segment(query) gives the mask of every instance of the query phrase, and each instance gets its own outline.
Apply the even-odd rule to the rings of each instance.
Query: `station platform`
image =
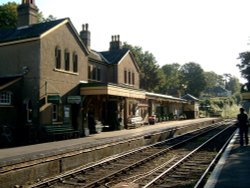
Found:
[[[249,145],[245,146],[240,146],[239,139],[239,132],[237,129],[237,131],[233,138],[230,142],[228,146],[222,156],[212,173],[204,187],[207,188],[249,188],[250,186],[250,147]],[[248,133],[248,137],[250,137],[250,133]]]
[[[170,121],[158,123],[154,125],[147,125],[134,129],[125,129],[116,131],[106,132],[102,132],[98,134],[92,134],[88,136],[79,138],[50,142],[43,143],[25,146],[10,148],[6,148],[0,149],[0,169],[2,165],[3,166],[16,163],[42,158],[57,154],[69,152],[74,150],[85,149],[91,148],[117,141],[127,139],[131,139],[139,136],[143,136],[164,130],[176,128],[177,127],[211,121],[215,121],[219,118],[202,118],[198,119],[194,119],[177,121]]]
[[[90,165],[100,160],[105,160],[105,158],[140,147],[170,138],[198,128],[201,128],[209,124],[221,121],[221,118],[202,118],[197,119],[161,122],[154,125],[145,125],[141,127],[133,129],[127,129],[109,132],[103,132],[79,138],[31,145],[27,146],[0,149],[0,188],[10,188],[16,186],[29,184],[30,182],[34,182],[39,179],[43,179],[55,176],[81,167],[81,166]]]

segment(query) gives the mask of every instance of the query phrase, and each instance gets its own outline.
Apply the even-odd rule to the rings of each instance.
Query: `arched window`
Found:
[[[61,49],[57,46],[55,49],[55,65],[56,69],[61,69]]]
[[[65,67],[64,67],[66,71],[69,71],[70,69],[70,54],[68,50],[69,49],[65,49],[64,55]]]
[[[4,92],[0,92],[0,105],[11,105],[12,103],[12,93],[8,91],[2,91]]]

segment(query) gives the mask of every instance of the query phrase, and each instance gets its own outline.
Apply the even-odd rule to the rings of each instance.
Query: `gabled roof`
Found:
[[[119,64],[121,60],[125,57],[126,54],[129,54],[132,59],[132,62],[133,60],[135,66],[139,73],[140,71],[140,69],[132,53],[129,49],[125,48],[120,49],[108,51],[100,52],[99,53],[102,58],[107,64],[112,65]]]
[[[76,38],[86,54],[89,54],[89,52],[85,45],[84,45],[77,32],[69,18],[62,18],[64,19],[60,19],[47,22],[30,25],[17,28],[13,29],[0,29],[0,46],[5,45],[28,41],[37,40],[41,38],[47,34],[53,31],[57,28],[67,23],[69,24]]]
[[[129,52],[129,49],[119,49],[118,50],[114,50],[102,52],[99,53],[107,60],[108,65],[109,64],[118,64],[122,58],[123,58],[125,54]]]
[[[47,22],[25,26],[13,29],[0,29],[0,43],[5,42],[15,41],[18,40],[27,39],[31,38],[38,37],[45,32],[49,30],[66,20],[67,19],[60,19],[58,20]]]

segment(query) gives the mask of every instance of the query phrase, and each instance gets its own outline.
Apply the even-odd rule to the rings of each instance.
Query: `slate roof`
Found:
[[[31,38],[38,37],[45,32],[49,30],[67,19],[69,18],[63,18],[65,19],[61,19],[53,21],[36,24],[31,25],[17,28],[13,29],[0,29],[0,43],[7,42],[15,41],[25,39]]]
[[[108,64],[118,64],[119,62],[129,50],[130,49],[117,49],[119,50],[114,50],[102,52],[99,53],[104,57]]]

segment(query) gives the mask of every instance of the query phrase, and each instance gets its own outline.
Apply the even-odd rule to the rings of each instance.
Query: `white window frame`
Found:
[[[0,105],[11,105],[12,103],[12,93],[7,91],[2,91],[4,92],[0,92]]]

